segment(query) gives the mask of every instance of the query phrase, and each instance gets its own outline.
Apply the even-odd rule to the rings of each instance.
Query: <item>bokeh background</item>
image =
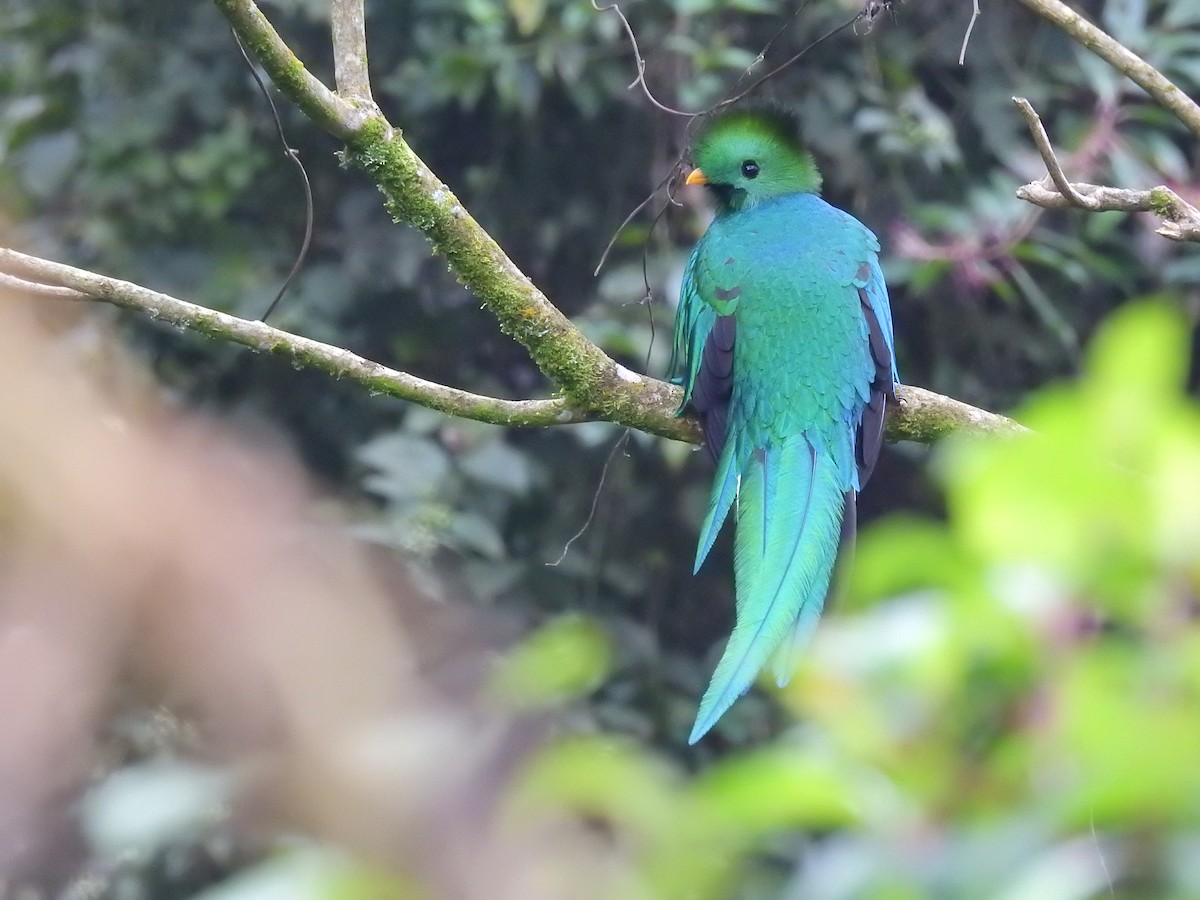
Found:
[[[1155,236],[1152,216],[1040,211],[1015,199],[1014,188],[1045,173],[1010,97],[1024,95],[1039,109],[1072,179],[1142,188],[1162,183],[1197,201],[1197,140],[1128,82],[1015,2],[986,2],[960,67],[967,0],[911,0],[823,42],[759,93],[799,109],[830,199],[881,235],[903,380],[1018,417],[1039,432],[1025,442],[889,446],[859,509],[863,528],[855,574],[789,690],[754,690],[694,749],[685,736],[732,617],[729,540],[696,578],[689,572],[711,469],[702,452],[603,424],[516,432],[445,417],[115,310],[7,303],[0,342],[0,554],[3,576],[0,860],[14,897],[992,897],[1009,899],[1200,896],[1200,630],[1196,623],[1200,504],[1200,419],[1192,402],[1200,252]],[[228,27],[210,4],[155,0],[5,0],[0,23],[0,207],[15,246],[254,319],[290,268],[303,230],[303,195]],[[669,171],[687,142],[686,120],[661,113],[628,86],[636,70],[617,18],[582,0],[400,0],[367,4],[374,95],[416,150],[528,274],[595,340],[630,368],[665,375],[676,286],[688,248],[704,227],[703,199],[686,191],[653,231],[648,213],[623,230],[598,277],[595,265],[620,222]],[[287,136],[308,166],[317,211],[312,253],[273,323],[438,381],[504,397],[544,396],[546,382],[411,229],[391,223],[375,187],[338,165],[336,143],[281,103]],[[629,2],[655,95],[690,110],[720,99],[793,10],[766,0]],[[1200,10],[1192,0],[1091,0],[1078,7],[1196,96],[1200,94]],[[262,8],[315,74],[331,82],[326,3],[284,0]],[[768,66],[858,13],[854,4],[814,0],[772,45]]]

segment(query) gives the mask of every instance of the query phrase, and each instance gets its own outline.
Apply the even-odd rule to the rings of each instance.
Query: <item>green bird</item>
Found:
[[[697,742],[750,686],[773,653],[777,683],[786,685],[799,650],[820,616],[837,560],[853,551],[857,493],[869,478],[880,452],[886,407],[897,383],[889,297],[878,261],[879,241],[865,225],[819,198],[821,178],[812,157],[801,145],[797,118],[776,108],[735,108],[713,117],[697,135],[688,183],[705,185],[715,201],[715,217],[686,263],[674,336],[674,368],[688,407],[697,413],[716,472],[698,546],[694,570],[703,564],[732,506],[736,511],[735,560],[736,625],[700,705],[689,743]]]

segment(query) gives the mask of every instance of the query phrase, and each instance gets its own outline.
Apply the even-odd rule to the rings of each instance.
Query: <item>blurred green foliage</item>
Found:
[[[1200,821],[1200,623],[1195,606],[1200,577],[1200,408],[1183,393],[1189,328],[1175,305],[1141,301],[1120,311],[1097,336],[1080,380],[1038,391],[1019,412],[1037,434],[1005,441],[953,440],[937,454],[950,514],[944,523],[899,514],[866,531],[847,604],[826,621],[792,684],[780,694],[796,723],[769,745],[730,756],[691,775],[628,743],[602,737],[566,739],[532,762],[516,795],[520,803],[563,808],[606,823],[637,849],[648,897],[778,896],[813,898],[974,896],[992,897],[1191,896],[1200,882],[1200,857],[1189,853]],[[744,887],[768,882],[762,850],[803,847],[801,866],[762,895]],[[554,679],[558,664],[546,656],[545,681]]]
[[[496,607],[537,631],[494,675],[496,695],[605,734],[553,744],[513,789],[514,818],[549,805],[582,814],[636,840],[639,887],[659,896],[928,897],[1044,898],[1102,895],[1184,897],[1200,893],[1196,775],[1195,565],[1200,483],[1188,331],[1200,309],[1200,256],[1156,237],[1140,217],[1040,212],[1014,199],[1013,188],[1044,173],[1009,97],[1027,95],[1042,115],[1072,178],[1139,188],[1163,182],[1188,196],[1200,159],[1182,126],[1100,62],[1011,3],[986,4],[961,68],[956,60],[970,5],[958,0],[899,4],[869,32],[842,31],[764,91],[800,109],[832,200],[872,225],[885,245],[903,379],[995,409],[1017,407],[1039,437],[1006,444],[957,443],[936,454],[937,485],[924,475],[925,448],[891,448],[861,503],[866,528],[848,598],[825,622],[800,674],[782,696],[756,690],[694,751],[682,743],[731,614],[728,546],[694,579],[689,567],[711,468],[702,454],[634,434],[599,478],[620,432],[604,424],[525,434],[448,419],[110,311],[172,389],[193,404],[285,429],[310,467],[355,503],[358,533],[419,565],[445,593]],[[33,250],[245,315],[260,313],[290,265],[303,228],[303,197],[227,29],[211,5],[153,0],[8,0],[0,34],[0,201]],[[653,232],[642,218],[622,236],[599,279],[591,271],[616,226],[669,169],[686,142],[685,122],[655,112],[629,84],[635,70],[617,20],[583,0],[403,0],[367,10],[376,97],[419,152],[552,299],[625,364],[662,374],[675,285],[700,218],[687,207]],[[391,224],[374,189],[338,168],[334,143],[284,107],[289,139],[309,166],[318,212],[313,254],[276,323],[443,382],[501,396],[541,395],[545,382],[411,232]],[[781,9],[771,3],[668,0],[627,4],[657,96],[694,109],[722,95],[780,26]],[[1080,6],[1196,95],[1200,92],[1200,12],[1192,0],[1090,0]],[[277,0],[263,7],[302,59],[329,81],[325,0]],[[857,10],[822,0],[785,31],[768,60],[783,59]],[[1133,296],[1157,298],[1124,311],[1092,342],[1097,324]],[[642,305],[643,246],[655,303]],[[558,565],[550,566],[585,521],[592,522]]]

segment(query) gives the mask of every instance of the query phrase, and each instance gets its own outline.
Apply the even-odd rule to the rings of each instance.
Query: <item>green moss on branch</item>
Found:
[[[502,331],[526,348],[536,365],[572,403],[584,409],[603,410],[609,401],[605,376],[615,364],[577,329],[506,256],[503,251],[465,209],[451,190],[434,177],[399,134],[378,118],[369,122],[348,139],[347,162],[363,171],[383,192],[387,209],[395,220],[410,223],[424,233],[436,251],[447,259],[460,282],[470,290],[496,318]]]

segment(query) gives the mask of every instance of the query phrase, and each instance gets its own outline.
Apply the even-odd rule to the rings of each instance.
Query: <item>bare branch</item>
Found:
[[[1035,144],[1046,166],[1051,179],[1062,195],[1070,200],[1073,205],[1087,209],[1094,209],[1094,199],[1085,198],[1074,189],[1061,167],[1047,133],[1040,118],[1027,99],[1013,96],[1012,100],[1026,121]]]
[[[595,0],[591,0],[592,8],[599,12],[614,12],[620,21],[633,51],[637,75],[628,88],[640,87],[648,102],[664,113],[695,119],[702,117],[740,101],[777,75],[797,62],[818,45],[862,21],[866,22],[869,33],[878,15],[891,6],[891,0],[868,0],[861,10],[848,20],[824,33],[784,62],[739,90],[744,81],[765,59],[766,53],[775,42],[798,17],[810,0],[803,0],[765,45],[724,98],[703,109],[692,111],[680,110],[664,104],[655,97],[645,79],[646,61],[642,54],[634,29],[616,1],[602,6]]]
[[[274,297],[261,316],[262,321],[266,321],[285,295],[304,265],[312,240],[314,224],[314,204],[311,184],[305,167],[297,151],[289,145],[277,105],[270,91],[260,75],[243,42],[235,30],[234,35],[240,52],[255,83],[269,107],[280,144],[286,157],[299,173],[304,191],[305,203],[305,232],[298,252],[292,266]]]
[[[1200,210],[1180,197],[1166,186],[1158,186],[1149,190],[1136,190],[1082,183],[1072,183],[1071,187],[1087,204],[1081,208],[1096,211],[1150,212],[1165,219],[1155,233],[1168,239],[1180,242],[1200,242]],[[1037,206],[1049,209],[1075,208],[1080,205],[1043,183],[1035,182],[1017,188],[1017,197]]]
[[[972,0],[972,13],[961,44],[958,62],[960,66],[964,65],[967,48],[977,20],[981,14],[979,0]]]
[[[1060,0],[1019,0],[1027,7],[1056,25],[1084,47],[1097,55],[1140,86],[1160,104],[1169,110],[1196,136],[1200,138],[1200,106],[1162,73],[1108,34],[1073,10]]]
[[[624,13],[616,1],[604,6],[599,5],[595,0],[591,0],[592,7],[598,12],[610,11],[615,13],[622,25],[633,50],[637,74],[628,87],[631,89],[639,86],[647,100],[656,108],[668,114],[692,118],[701,115],[704,111],[694,112],[680,110],[669,106],[659,101],[653,94],[645,80],[646,61],[641,53],[635,32]]]
[[[1050,209],[1078,208],[1093,211],[1153,212],[1164,219],[1157,233],[1172,240],[1200,242],[1200,211],[1167,187],[1159,186],[1149,190],[1136,190],[1070,182],[1062,169],[1040,118],[1025,98],[1013,97],[1013,101],[1027,122],[1035,144],[1047,168],[1049,179],[1055,190],[1045,180],[1024,185],[1016,191],[1018,198],[1040,207]]]
[[[0,272],[0,288],[11,291],[41,298],[74,300],[89,299],[86,295],[70,288],[30,281],[19,277]]]
[[[1149,191],[1120,188],[1080,182],[1071,184],[1072,192],[1080,196],[1087,203],[1082,208],[1098,211],[1143,212],[1153,211]],[[1082,206],[1042,182],[1034,182],[1017,189],[1017,197],[1045,209],[1064,209],[1077,208]]]
[[[146,314],[154,319],[257,350],[288,356],[297,364],[313,367],[336,377],[361,384],[371,392],[390,395],[455,416],[502,425],[554,425],[584,421],[589,417],[560,399],[512,401],[477,395],[428,381],[366,359],[343,349],[285,332],[258,321],[246,320],[149,290],[138,285],[6,249],[0,247],[0,284],[41,296],[81,300],[99,300]]]
[[[331,21],[336,83],[338,94],[344,99],[373,106],[367,60],[364,0],[333,0],[331,7]]]

